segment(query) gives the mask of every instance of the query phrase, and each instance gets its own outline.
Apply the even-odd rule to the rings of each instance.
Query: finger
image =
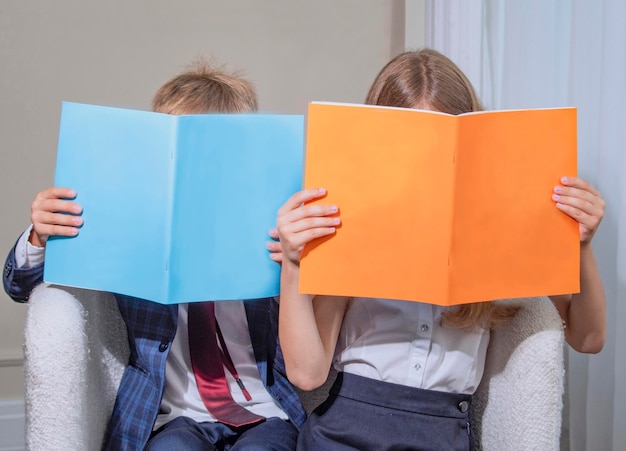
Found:
[[[315,218],[329,218],[338,213],[338,209],[337,206],[331,205],[305,205],[288,212],[277,217],[277,223],[279,236],[281,232],[281,229],[287,225],[304,221],[309,221]]]
[[[33,228],[33,232],[29,238],[29,241],[35,246],[41,247],[45,247],[47,242],[48,238],[52,236],[71,237],[75,237],[80,233],[78,228],[58,226],[52,226],[48,225],[41,227],[37,228]]]
[[[583,190],[588,192],[596,196],[600,197],[600,193],[587,181],[581,178],[572,176],[565,176],[561,178],[561,182],[563,186],[575,188]]]
[[[599,209],[603,212],[605,207],[605,202],[600,193],[590,184],[586,180],[575,177],[563,177],[562,180],[563,186],[554,186],[554,194],[561,196],[565,196],[577,198],[585,200],[591,205]],[[558,197],[556,200],[559,201]]]
[[[267,242],[266,243],[266,249],[271,252],[273,253],[282,252],[282,246],[280,242],[274,241],[269,241]]]
[[[278,231],[279,230],[275,227],[268,231],[268,235],[273,239],[279,239]]]
[[[287,223],[279,227],[279,234],[281,238],[288,234],[292,234],[301,233],[310,230],[321,228],[331,228],[339,226],[341,222],[340,217],[331,217],[323,216],[321,217],[306,217],[299,220]]]
[[[65,226],[78,227],[82,225],[83,221],[82,217],[78,216],[69,215],[60,213],[53,213],[41,211],[37,211],[31,216],[32,222],[35,227],[48,225],[52,226],[56,225]]]
[[[76,191],[72,189],[63,187],[52,187],[39,192],[36,196],[36,198],[45,199],[58,199],[62,198],[69,199],[74,199],[76,196]]]
[[[42,238],[45,242],[45,238],[51,236],[74,236],[78,235],[79,231],[78,227],[73,227],[57,225],[44,224],[34,228],[35,232],[41,240]]]
[[[600,198],[594,196],[590,198],[587,196],[582,195],[578,192],[575,192],[574,195],[557,194],[553,194],[552,198],[555,202],[578,209],[587,214],[602,218],[604,214],[604,201]]]
[[[270,259],[278,263],[282,263],[283,256],[282,252],[278,252],[280,253],[270,253],[269,255]]]
[[[324,237],[336,233],[336,227],[318,227],[310,229],[305,231],[300,234],[300,238],[305,240],[304,244],[308,243],[318,238]]]
[[[66,213],[73,214],[78,214],[82,213],[82,207],[80,204],[56,198],[46,198],[44,199],[36,199],[31,206],[31,212],[34,213],[37,211]]]
[[[278,215],[283,215],[290,211],[295,209],[307,202],[309,202],[315,199],[324,197],[326,194],[326,190],[323,188],[313,189],[303,190],[296,193],[289,198],[285,203],[278,211]]]
[[[269,255],[271,259],[275,261],[280,262],[282,261],[282,246],[280,242],[274,241],[268,241],[267,243],[266,241],[266,246],[267,250],[271,253]]]

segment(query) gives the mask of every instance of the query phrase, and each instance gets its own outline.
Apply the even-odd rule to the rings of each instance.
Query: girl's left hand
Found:
[[[563,212],[574,219],[579,223],[580,237],[581,244],[586,244],[590,242],[594,235],[604,215],[605,202],[598,191],[590,184],[586,181],[577,177],[561,177],[561,185],[554,187],[554,192],[552,198],[556,203],[556,207]]]

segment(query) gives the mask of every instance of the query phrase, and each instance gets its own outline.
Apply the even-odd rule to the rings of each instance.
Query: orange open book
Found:
[[[309,107],[304,188],[327,188],[328,195],[319,203],[338,205],[342,222],[335,235],[312,242],[305,249],[301,263],[300,291],[304,293],[398,299],[448,305],[508,298],[574,293],[579,291],[579,224],[557,209],[551,195],[561,176],[577,174],[576,148],[577,144],[576,108],[568,108],[475,112],[457,116],[420,110],[347,104],[311,103]]]

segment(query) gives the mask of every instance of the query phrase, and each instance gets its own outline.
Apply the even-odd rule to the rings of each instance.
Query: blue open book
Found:
[[[277,210],[291,194],[301,189],[304,116],[260,114],[213,114],[174,116],[158,113],[65,102],[62,111],[55,179],[55,185],[73,188],[77,193],[76,201],[82,205],[84,224],[76,238],[51,238],[47,244],[44,280],[51,283],[120,293],[166,304],[212,300],[248,299],[278,295],[280,265],[270,260],[265,246],[270,228],[275,226]]]

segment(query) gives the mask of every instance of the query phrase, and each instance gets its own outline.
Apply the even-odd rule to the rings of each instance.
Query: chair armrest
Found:
[[[114,296],[108,293],[41,284],[32,293],[29,299],[25,330],[24,352],[25,356],[26,440],[28,449],[99,449],[114,405],[117,389],[129,355],[125,325],[120,315]]]
[[[472,403],[472,427],[476,449],[487,450],[560,450],[562,399],[564,384],[564,335],[562,323],[559,315],[549,298],[541,297],[505,301],[521,307],[515,317],[492,332],[487,357],[483,378]]]

